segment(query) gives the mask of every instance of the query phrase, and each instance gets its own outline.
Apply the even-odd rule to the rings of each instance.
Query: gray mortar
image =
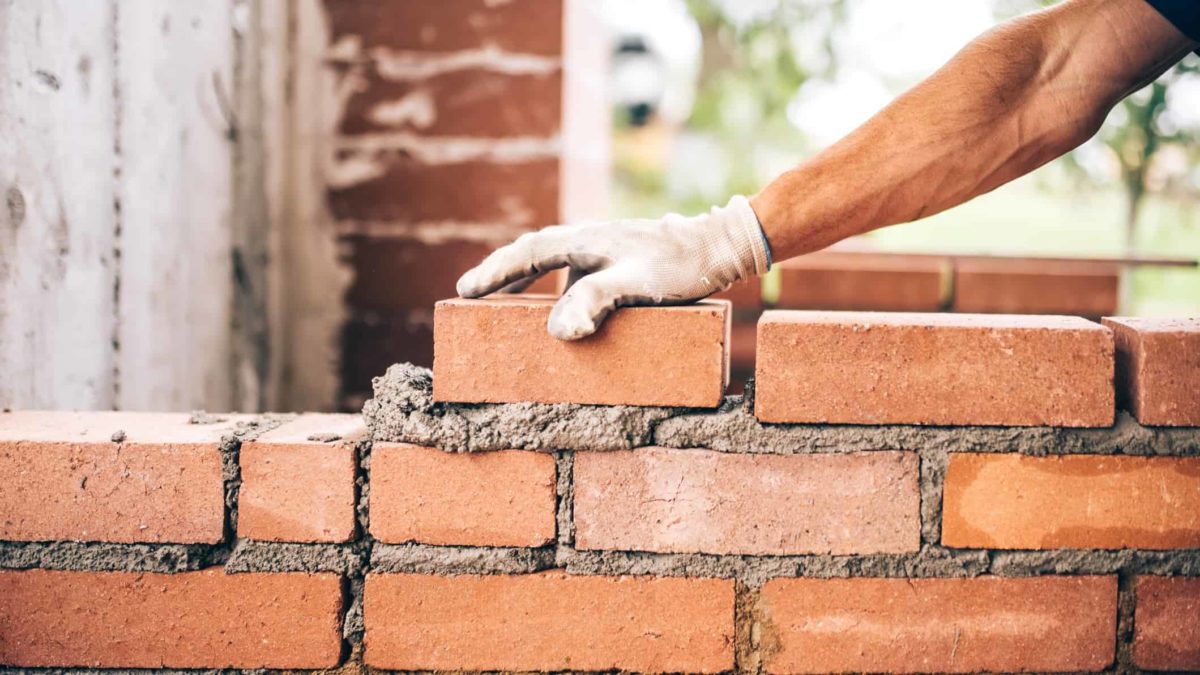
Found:
[[[896,450],[962,452],[1015,452],[1031,455],[1064,454],[1107,454],[1200,456],[1200,429],[1143,427],[1125,412],[1119,414],[1112,428],[1009,427],[884,425],[783,425],[759,423],[752,413],[752,388],[748,397],[728,396],[720,408],[709,410],[623,406],[593,406],[570,404],[457,404],[433,402],[431,371],[409,364],[395,364],[374,381],[374,397],[365,404],[363,416],[374,440],[406,442],[453,451],[482,451],[512,448],[534,450],[615,450],[651,445],[679,448],[703,448],[722,452],[780,454],[856,452],[866,450]]]
[[[376,543],[372,549],[369,563],[370,571],[380,573],[459,574],[476,574],[480,575],[533,573],[555,567],[555,549],[551,547],[533,549],[519,548],[447,547],[416,544],[391,545]]]
[[[374,440],[406,442],[458,452],[499,450],[513,448],[548,451],[572,449],[605,450],[627,449],[650,444],[655,424],[678,412],[668,408],[521,403],[499,404],[455,404],[435,403],[432,399],[432,376],[430,370],[407,364],[395,364],[384,375],[373,379],[374,397],[366,402],[362,414]]]
[[[169,573],[191,571],[219,563],[224,559],[225,552],[220,546],[172,544],[126,544],[83,542],[0,542],[0,569],[31,569],[35,568],[76,571],[124,571]]]
[[[945,473],[948,465],[948,454],[942,450],[932,449],[919,452],[919,474],[921,541],[923,545],[936,545],[941,540],[942,510],[942,497]]]
[[[574,546],[575,529],[573,511],[574,503],[574,480],[573,476],[574,462],[574,452],[559,452],[555,453],[556,461],[556,527],[558,544],[566,546]]]
[[[226,571],[230,573],[255,572],[331,572],[349,576],[361,576],[369,556],[369,548],[364,540],[345,544],[309,544],[253,541],[243,539],[236,542],[225,564]]]

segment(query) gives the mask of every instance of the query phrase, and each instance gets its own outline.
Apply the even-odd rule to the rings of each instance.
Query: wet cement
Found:
[[[435,403],[432,399],[432,376],[428,369],[399,363],[374,380],[374,397],[365,404],[363,416],[374,440],[414,443],[459,452],[515,448],[533,450],[618,450],[650,445],[680,448],[701,448],[724,452],[780,454],[856,452],[866,450],[899,450],[961,452],[1016,452],[1035,456],[1053,454],[1200,455],[1200,429],[1144,427],[1122,412],[1112,428],[1082,428],[883,425],[799,425],[761,424],[753,415],[753,389],[745,396],[728,396],[721,407],[713,410],[564,404],[465,404]]]

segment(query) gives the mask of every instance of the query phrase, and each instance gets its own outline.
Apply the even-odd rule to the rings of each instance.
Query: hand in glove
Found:
[[[551,227],[524,235],[496,251],[458,280],[456,289],[461,297],[480,297],[562,267],[571,267],[571,283],[550,314],[547,328],[552,336],[569,341],[592,334],[612,309],[619,306],[688,303],[728,288],[734,282],[765,273],[771,264],[767,242],[748,200],[738,195],[724,207],[714,207],[710,213],[690,218],[672,214],[660,219],[629,220]]]

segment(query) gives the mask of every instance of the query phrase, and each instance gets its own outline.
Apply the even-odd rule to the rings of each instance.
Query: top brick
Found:
[[[1116,347],[1117,387],[1118,403],[1133,414],[1141,424],[1167,426],[1200,426],[1200,318],[1171,319],[1162,318],[1106,317],[1102,322],[1113,330]]]
[[[543,296],[500,296],[482,300],[451,299],[436,303],[433,395],[435,400],[457,402],[521,402],[697,407],[719,406],[728,378],[729,302],[705,301],[690,306],[621,308],[612,314],[595,335],[578,341],[560,341],[550,336],[545,326],[555,298]]]
[[[562,53],[566,3],[562,0],[526,0],[498,3],[487,0],[440,0],[436,2],[413,2],[409,0],[380,0],[369,2],[358,0],[324,0],[334,44],[345,39],[354,39],[366,48],[382,47],[411,52],[451,52],[462,50],[494,49],[504,52],[556,56]]]
[[[764,422],[883,424],[1110,426],[1113,421],[1113,352],[1111,331],[1078,317],[905,313],[769,311],[759,321],[755,414]]]

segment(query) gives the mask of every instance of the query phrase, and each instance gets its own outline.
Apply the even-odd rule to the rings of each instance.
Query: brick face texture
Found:
[[[356,529],[355,502],[356,459],[354,443],[365,437],[366,431],[359,415],[308,414],[241,446],[240,457],[242,483],[239,496],[238,536],[246,538],[271,541],[321,542],[340,542],[352,539]]]
[[[1016,578],[983,577],[959,579],[775,579],[764,584],[761,601],[762,640],[769,644],[763,665],[768,673],[887,672],[959,672],[1082,671],[1103,669],[1114,660],[1117,607],[1116,577],[1062,577]]]
[[[798,554],[815,553],[858,554],[913,551],[919,547],[918,459],[916,453],[882,452],[781,456],[725,454],[705,451],[644,448],[634,451],[577,454],[574,464],[576,548],[736,554]]]
[[[493,546],[540,546],[553,540],[555,535],[555,463],[552,455],[523,451],[504,451],[475,454],[450,454],[440,450],[409,445],[377,443],[372,452],[370,510],[371,533],[380,541],[398,543],[413,541],[430,544]]]
[[[0,519],[0,539],[29,541],[50,540],[142,542],[214,543],[223,539],[224,497],[219,446],[222,435],[232,432],[231,424],[188,425],[188,414],[12,412],[0,414]],[[124,432],[123,442],[112,442],[113,433]]]
[[[366,664],[378,668],[409,670],[597,671],[608,670],[709,673],[733,669],[734,588],[732,580],[637,577],[568,576],[555,572],[541,574],[443,577],[416,575],[368,575],[365,588]]]
[[[591,404],[714,407],[720,403],[728,377],[729,304],[723,301],[705,301],[693,306],[625,308],[611,315],[596,334],[580,341],[564,342],[549,336],[545,326],[554,301],[550,297],[523,296],[470,300],[455,299],[439,302],[435,309],[434,400],[470,402],[563,402]]]
[[[1119,400],[1123,407],[1131,411],[1142,424],[1170,426],[1200,426],[1200,318],[1186,319],[1167,319],[1113,317],[1104,319],[1104,324],[1113,330],[1117,349],[1117,376]]]
[[[1200,457],[1132,457],[1083,455],[1073,456],[1033,457],[1014,454],[952,454],[946,475],[942,543],[950,547],[1020,549],[1075,548],[1139,548],[1156,549],[1200,547]]]
[[[340,619],[342,608],[342,591],[339,576],[328,574],[227,574],[218,568],[181,574],[101,573],[36,570],[0,572],[0,663],[21,666],[128,668],[320,668],[337,665],[341,651]]]
[[[1134,621],[1136,633],[1134,643],[1134,659],[1136,664],[1144,669],[1182,671],[1200,671],[1200,578],[1170,578],[1145,576],[1138,578],[1136,585],[1137,607]]]
[[[1105,328],[1077,317],[1059,317],[770,311],[760,319],[757,354],[755,414],[763,422],[890,424],[1109,426],[1114,422],[1112,336]]]

